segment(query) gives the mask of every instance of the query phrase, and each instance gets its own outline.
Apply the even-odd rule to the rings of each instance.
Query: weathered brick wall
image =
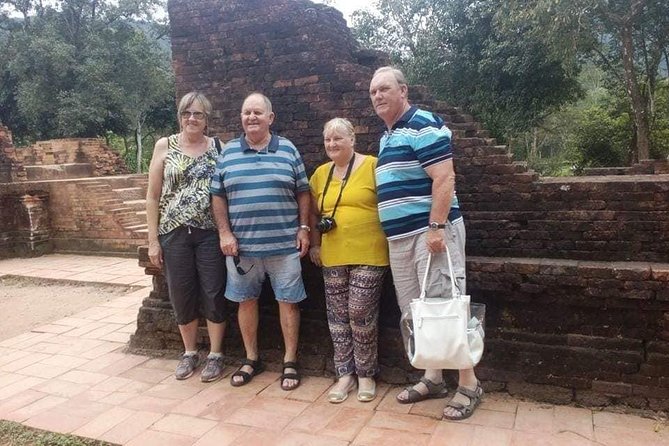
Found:
[[[459,178],[458,195],[465,213],[468,232],[468,252],[472,255],[520,257],[540,257],[590,260],[667,262],[669,258],[669,175],[648,175],[605,177],[537,178],[522,174],[487,174],[482,171],[509,167],[501,164],[494,164],[484,167],[472,165],[482,158],[467,158],[463,156],[456,159]]]
[[[3,191],[0,185],[0,258],[17,257],[32,257],[41,255],[52,251],[52,244],[50,238],[50,221],[48,208],[49,194],[39,190],[18,190],[8,193]]]
[[[0,124],[0,183],[5,183],[15,181],[21,181],[26,179],[26,173],[23,164],[22,157],[18,154],[13,144],[11,131],[6,127]]]
[[[90,164],[90,176],[103,176],[125,174],[129,172],[120,155],[107,146],[102,139],[92,138],[69,138],[40,141],[31,146],[15,148],[11,144],[11,133],[5,128],[0,128],[0,145],[2,145],[3,135],[9,134],[9,143],[5,137],[5,144],[0,150],[0,173],[7,172],[0,179],[0,183],[5,182],[48,179],[48,172],[40,173],[39,169],[33,167],[29,176],[26,172],[26,167],[35,166],[60,166],[70,164]]]
[[[0,219],[0,231],[7,233],[14,233],[22,227],[16,216],[21,208],[21,197],[25,195],[41,194],[47,196],[45,211],[49,222],[49,249],[63,252],[134,253],[138,247],[146,243],[146,236],[129,231],[109,209],[105,202],[108,198],[97,193],[94,188],[95,181],[74,179],[55,181],[29,181],[0,184],[0,199],[9,206],[3,206]],[[22,251],[13,250],[6,252],[4,256],[22,256]]]
[[[328,119],[338,116],[347,116],[356,127],[358,149],[369,153],[376,146],[380,122],[374,115],[367,95],[369,78],[374,68],[389,62],[387,56],[369,51],[361,51],[348,29],[341,13],[332,8],[305,0],[251,1],[242,0],[230,1],[206,0],[200,2],[170,1],[169,6],[174,67],[177,79],[177,96],[192,90],[203,91],[213,103],[214,113],[210,128],[225,140],[241,133],[239,113],[243,100],[252,91],[262,91],[271,98],[276,116],[273,130],[293,141],[300,150],[309,168],[313,168],[325,159],[322,147],[322,126]]]
[[[432,100],[424,88],[410,87],[411,101],[441,113],[453,130],[458,192],[468,231],[468,286],[474,300],[487,303],[487,351],[479,370],[488,387],[555,402],[579,402],[598,405],[625,403],[636,407],[657,409],[669,407],[669,301],[667,297],[669,238],[669,175],[608,176],[576,178],[540,178],[522,163],[514,162],[505,147],[497,145],[472,117],[445,103]],[[346,116],[355,123],[360,151],[374,153],[382,126],[369,104],[367,89],[373,70],[387,61],[384,55],[359,51],[338,11],[302,0],[201,1],[170,0],[168,4],[173,34],[173,54],[179,95],[194,89],[202,91],[215,103],[211,131],[229,139],[240,131],[239,108],[245,95],[259,89],[273,99],[277,120],[274,129],[293,140],[302,153],[310,170],[324,160],[321,135],[323,122],[334,116]],[[330,341],[325,318],[322,282],[317,269],[304,260],[304,277],[310,298],[302,305],[303,321],[300,354],[307,370],[324,374],[332,369]],[[157,271],[147,268],[155,275],[154,291],[140,310],[138,332],[133,337],[132,348],[181,349],[167,301],[164,281]],[[380,356],[382,378],[392,383],[416,378],[405,357],[397,328],[398,312],[389,282],[382,297]],[[262,298],[262,355],[278,360],[281,343],[275,306],[266,289]],[[234,354],[242,355],[238,334],[233,325],[229,339]],[[142,265],[149,266],[144,252]]]

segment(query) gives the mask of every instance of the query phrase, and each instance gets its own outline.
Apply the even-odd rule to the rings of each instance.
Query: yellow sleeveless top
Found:
[[[350,265],[388,266],[389,262],[388,246],[385,235],[381,227],[378,214],[375,178],[375,170],[377,158],[367,155],[365,159],[352,173],[344,189],[334,217],[337,225],[334,229],[322,235],[321,246],[321,261],[325,267]],[[310,180],[311,192],[319,207],[332,162],[328,162],[317,168]],[[342,186],[342,181],[333,175],[324,202],[323,214],[330,216]]]

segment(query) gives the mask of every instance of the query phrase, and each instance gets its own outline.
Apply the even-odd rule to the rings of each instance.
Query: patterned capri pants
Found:
[[[328,323],[334,347],[334,358],[335,372],[337,377],[355,373],[359,377],[373,377],[378,371],[378,328],[379,302],[383,280],[389,267],[384,267],[361,265],[346,265],[348,266],[323,267]]]

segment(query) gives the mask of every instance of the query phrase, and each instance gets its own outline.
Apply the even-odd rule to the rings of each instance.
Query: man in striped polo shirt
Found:
[[[370,84],[370,98],[376,113],[384,122],[387,128],[381,139],[376,174],[379,216],[389,242],[390,262],[399,306],[403,313],[407,310],[412,299],[418,298],[429,252],[433,256],[426,296],[433,297],[451,295],[445,251],[447,245],[453,261],[456,285],[461,293],[465,294],[465,229],[455,193],[455,175],[453,167],[451,144],[451,132],[440,117],[428,111],[410,105],[408,101],[408,88],[403,72],[392,67],[382,67],[375,72]],[[470,416],[480,401],[483,391],[473,369],[459,371],[459,388],[444,410],[444,418],[459,420]],[[443,398],[447,395],[442,370],[425,370],[424,376],[417,384],[402,391],[396,398],[401,403],[412,403],[431,398]]]
[[[279,307],[285,349],[281,387],[285,390],[293,390],[301,383],[296,363],[300,317],[298,305],[307,296],[302,282],[300,260],[309,250],[308,215],[311,197],[304,165],[299,152],[289,140],[272,134],[269,130],[274,118],[270,99],[259,93],[251,93],[242,104],[241,119],[244,132],[242,136],[227,143],[219,156],[211,185],[212,209],[219,233],[221,249],[226,256],[227,271],[226,298],[239,303],[238,320],[247,356],[238,371],[231,376],[232,386],[243,386],[264,369],[258,353],[258,299],[266,274],[268,275]]]

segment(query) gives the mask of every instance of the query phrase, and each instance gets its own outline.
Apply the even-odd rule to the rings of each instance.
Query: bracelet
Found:
[[[310,226],[306,225],[299,225],[298,229],[303,229],[307,231],[308,232],[312,231],[311,230]]]

